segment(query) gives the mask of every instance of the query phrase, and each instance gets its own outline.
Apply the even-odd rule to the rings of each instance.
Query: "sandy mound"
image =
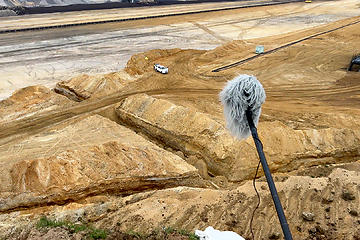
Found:
[[[134,95],[123,101],[117,109],[118,116],[121,123],[133,128],[168,147],[181,151],[189,158],[193,157],[205,161],[210,174],[226,176],[231,181],[240,181],[251,178],[254,174],[258,159],[256,151],[252,143],[252,139],[240,142],[231,137],[224,127],[224,122],[219,123],[212,119],[206,114],[197,112],[190,108],[176,105],[168,101],[160,100],[144,95]],[[259,123],[259,134],[263,142],[265,152],[272,170],[285,172],[294,170],[303,165],[308,166],[346,161],[360,155],[358,146],[360,142],[360,131],[351,129],[340,129],[330,128],[306,130],[294,130],[278,121]]]
[[[159,229],[165,226],[176,226],[190,230],[197,229],[203,229],[210,225],[218,229],[235,231],[247,238],[251,238],[249,225],[251,214],[258,201],[250,182],[233,190],[216,190],[184,187],[134,194],[128,197],[120,198],[102,196],[79,204],[68,204],[64,206],[53,206],[41,209],[36,215],[28,211],[21,216],[16,216],[16,221],[25,225],[33,221],[32,218],[45,211],[50,219],[67,220],[75,222],[80,220],[84,223],[95,223],[99,229],[108,229],[109,233],[133,231],[141,233],[147,233],[154,229]],[[359,171],[351,171],[340,168],[335,168],[326,176],[316,178],[299,176],[281,177],[277,183],[278,189],[294,239],[325,239],[329,240],[342,239],[355,239],[359,237],[358,228],[358,212],[359,198],[357,191],[359,180]],[[255,215],[253,228],[257,239],[279,239],[281,231],[266,183],[262,181],[257,184],[262,199],[260,206]],[[16,239],[20,235],[26,236],[31,229],[31,224],[29,228],[13,229],[2,227],[2,232],[14,234],[8,239]],[[10,225],[14,224],[16,212],[0,215],[2,221]],[[351,166],[360,169],[358,164]]]
[[[152,144],[128,129],[100,116],[92,116],[84,119],[74,119],[59,126],[33,136],[18,143],[17,148],[9,151],[6,146],[1,147],[3,152],[8,152],[1,156],[1,183],[0,192],[1,200],[0,211],[6,211],[12,209],[65,202],[107,192],[108,193],[124,195],[148,189],[168,187],[176,185],[196,185],[199,179],[195,168],[188,164],[180,158]]]
[[[162,62],[162,58],[169,57],[176,54],[184,50],[178,49],[170,49],[168,50],[152,50],[145,53],[136,54],[130,58],[125,69],[126,72],[132,75],[141,75],[152,70],[155,63],[157,63],[161,64]]]
[[[67,97],[72,100],[79,102],[87,99],[91,97],[96,98],[107,96],[120,90],[127,84],[133,80],[129,75],[124,72],[117,72],[104,75],[93,76],[85,75],[81,75],[68,80],[57,83],[54,91]]]
[[[0,108],[1,124],[24,118],[30,115],[38,114],[41,112],[46,112],[65,105],[70,102],[65,98],[53,92],[49,89],[45,87],[41,86],[31,86],[19,90],[13,93],[13,95],[7,99],[0,101]]]

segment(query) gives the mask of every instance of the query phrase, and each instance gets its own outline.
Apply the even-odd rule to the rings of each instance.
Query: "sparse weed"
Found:
[[[107,232],[105,230],[92,228],[88,234],[88,236],[92,239],[106,239],[107,235]]]
[[[182,235],[186,235],[185,236],[189,235],[189,232],[183,229],[181,229],[177,231],[179,232],[178,233]]]
[[[62,221],[51,220],[44,216],[43,217],[42,216],[36,225],[38,229],[49,228],[62,227],[66,229],[71,233],[75,233],[83,231],[87,232],[87,237],[91,239],[106,239],[107,235],[106,231],[101,229],[97,229],[85,224],[75,224],[70,222]]]
[[[168,239],[169,235],[176,234],[177,234],[188,237],[189,240],[199,240],[199,236],[198,238],[194,233],[191,233],[183,229],[178,229],[171,227],[165,227],[160,230],[155,230],[150,233],[151,234],[146,234],[146,235],[132,230],[127,232],[127,234],[132,236],[135,237],[140,240],[153,239],[160,239],[158,240]]]
[[[144,234],[131,230],[126,233],[129,235],[135,237],[138,239],[145,239],[146,237]]]
[[[83,231],[87,229],[87,226],[82,224],[72,224],[68,226],[68,227],[71,232],[75,232],[75,233]]]
[[[177,229],[170,227],[168,227],[164,229],[164,232],[167,234],[177,233],[183,236],[187,236],[189,240],[199,240],[199,237],[195,235],[195,234],[183,229]]]
[[[88,225],[84,224],[76,224],[69,222],[65,221],[61,221],[51,220],[46,217],[41,217],[36,226],[40,229],[52,228],[61,227],[68,230],[71,233],[86,232],[86,239],[91,239],[95,240],[102,239],[107,239],[107,231],[102,229],[98,229]],[[145,234],[131,230],[125,233],[140,240],[153,239],[166,239],[173,234],[177,234],[188,237],[189,240],[200,240],[195,234],[183,229],[177,229],[173,227],[165,227],[160,230],[154,230],[149,234]]]
[[[190,240],[199,240],[200,238],[193,233],[191,233],[188,235],[189,239]]]
[[[39,221],[36,226],[39,228],[53,227],[53,228],[57,227],[61,227],[66,225],[66,222],[60,221],[54,221],[49,219],[45,217],[41,217]]]
[[[165,229],[164,227],[164,231],[166,234],[170,234],[176,232],[176,229],[175,229],[171,227],[166,227]]]

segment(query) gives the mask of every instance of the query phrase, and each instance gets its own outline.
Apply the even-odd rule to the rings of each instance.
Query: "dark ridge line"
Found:
[[[226,70],[243,64],[257,58],[273,53],[277,51],[288,47],[312,38],[325,34],[341,29],[346,27],[360,23],[360,20],[353,22],[336,28],[326,31],[315,34],[289,43],[265,52],[257,55],[254,55],[250,57],[231,64],[221,67],[212,70],[212,72],[218,72]]]
[[[82,4],[74,4],[55,6],[49,6],[23,7],[19,6],[11,7],[0,6],[0,10],[4,10],[7,9],[15,11],[18,15],[33,14],[53,13],[60,12],[66,12],[79,11],[108,9],[125,8],[140,7],[151,6],[179,4],[187,4],[209,2],[222,2],[226,1],[231,2],[235,2],[239,0],[191,0],[187,1],[169,0],[153,0],[153,2],[136,2],[132,3],[128,0],[127,2],[106,2],[102,3]],[[244,1],[254,1],[252,0],[241,0]]]
[[[0,30],[0,34],[19,32],[33,31],[38,30],[45,30],[59,28],[63,28],[80,26],[96,24],[103,24],[108,23],[121,22],[139,20],[159,18],[164,17],[175,16],[179,16],[192,14],[212,12],[228,10],[257,7],[266,6],[277,5],[298,2],[302,2],[302,0],[290,0],[292,1],[278,2],[273,2],[257,4],[241,6],[234,7],[230,7],[218,9],[203,10],[181,13],[165,14],[153,16],[139,17],[117,19],[98,21],[67,24],[55,25],[49,26],[35,27],[15,29]]]
[[[235,2],[240,1],[238,0],[187,0],[183,1],[175,0],[151,0],[154,2],[137,2],[131,3],[130,0],[126,0],[128,1],[114,2],[95,3],[89,4],[74,4],[55,6],[50,6],[44,7],[46,6],[26,7],[18,6],[10,7],[0,6],[0,10],[7,9],[15,11],[18,15],[33,14],[53,13],[60,12],[69,12],[76,11],[93,10],[109,9],[124,8],[141,7],[152,6],[163,6],[177,4],[181,5],[184,4],[191,4],[211,2]],[[271,0],[269,1],[277,2],[282,0]],[[240,0],[241,1],[248,1],[252,2],[253,0]]]

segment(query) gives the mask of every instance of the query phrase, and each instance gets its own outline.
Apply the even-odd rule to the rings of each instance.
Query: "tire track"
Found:
[[[226,7],[218,9],[198,10],[181,13],[163,14],[153,16],[139,17],[132,17],[128,18],[116,19],[97,21],[86,22],[66,24],[62,24],[49,26],[33,27],[28,28],[12,29],[0,30],[0,34],[29,31],[42,30],[61,28],[90,25],[95,24],[100,24],[120,22],[139,20],[159,18],[173,16],[181,16],[185,15],[203,13],[230,10],[245,8],[257,7],[264,6],[278,5],[291,3],[298,2],[302,2],[302,0],[289,0],[291,1],[277,2],[265,2],[261,1],[259,2],[255,2],[252,4],[245,5],[232,7]]]
[[[201,29],[205,32],[211,35],[215,38],[222,42],[226,42],[230,40],[228,39],[223,37],[215,32],[211,30],[205,26],[195,22],[192,23],[192,24]]]
[[[286,16],[308,11],[310,9],[305,9],[307,10],[294,11],[290,13],[275,15],[270,15],[262,17],[252,18],[248,19],[232,20],[206,24],[206,26],[201,25],[195,22],[190,22],[195,26],[190,28],[186,27],[181,28],[164,30],[148,32],[149,33],[140,33],[130,34],[119,36],[107,37],[103,38],[99,38],[96,40],[87,40],[86,43],[80,41],[63,44],[59,44],[47,46],[37,47],[32,48],[20,49],[8,51],[0,51],[0,54],[5,54],[21,52],[26,51],[40,50],[45,49],[57,49],[66,46],[89,46],[95,44],[104,43],[111,40],[115,40],[124,39],[144,37],[155,35],[165,35],[185,30],[187,31],[191,30],[195,30],[198,28],[200,28],[212,35],[215,34],[215,37],[222,41],[226,41],[228,40],[218,35],[214,32],[208,29],[210,27],[218,27],[230,24],[234,24],[252,21],[261,20],[272,18],[275,16],[278,17]],[[16,54],[12,55],[16,57]]]
[[[360,23],[360,19],[351,23],[346,24],[339,27],[338,27],[312,35],[306,37],[280,46],[276,48],[263,52],[265,53],[254,55],[252,56],[234,63],[221,67],[212,70],[212,72],[218,72],[230,69],[231,68],[236,67],[243,64],[263,56],[274,53],[275,52],[302,42],[319,36],[336,31],[343,28],[354,25]]]
[[[6,144],[25,135],[32,135],[41,131],[45,128],[63,121],[77,116],[83,114],[89,113],[111,105],[117,103],[130,96],[138,94],[147,94],[151,96],[156,95],[160,95],[172,93],[172,94],[176,93],[197,94],[201,93],[206,94],[211,94],[218,93],[221,89],[180,88],[175,88],[171,89],[157,89],[129,92],[125,90],[108,96],[100,100],[86,101],[81,102],[66,109],[57,109],[49,112],[41,113],[4,124],[0,126],[0,145]],[[10,136],[14,137],[8,138]]]

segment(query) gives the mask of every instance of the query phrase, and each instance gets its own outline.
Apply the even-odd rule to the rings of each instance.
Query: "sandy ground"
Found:
[[[51,87],[57,82],[82,73],[94,74],[117,71],[123,68],[130,57],[134,54],[156,48],[161,49],[175,48],[192,49],[212,49],[229,41],[238,39],[245,40],[281,34],[293,31],[310,28],[337,20],[360,15],[360,9],[356,0],[313,2],[312,4],[298,3],[276,6],[272,6],[233,10],[173,17],[108,24],[42,31],[6,34],[1,35],[0,42],[0,99],[6,98],[15,90],[26,86],[39,84]],[[157,9],[148,8],[147,14],[157,13]],[[58,14],[53,14],[55,20]],[[45,19],[39,18],[39,23]]]
[[[90,98],[81,102],[74,102],[43,87],[25,88],[9,99],[1,102],[4,117],[0,129],[0,146],[18,157],[9,157],[9,162],[44,152],[54,151],[55,157],[62,143],[53,138],[53,129],[69,126],[69,131],[80,128],[68,125],[70,121],[96,113],[130,127],[138,127],[137,132],[167,151],[173,151],[190,161],[190,157],[179,142],[169,141],[168,131],[161,135],[155,130],[163,126],[179,126],[179,118],[185,119],[187,125],[196,132],[212,137],[212,131],[203,131],[183,112],[163,111],[164,102],[148,114],[143,111],[152,100],[138,108],[144,125],[119,120],[114,106],[124,99],[141,92],[188,108],[207,115],[214,122],[224,125],[222,109],[218,99],[218,94],[225,82],[240,73],[254,74],[262,82],[267,94],[259,125],[259,134],[264,144],[267,158],[276,166],[285,165],[273,171],[276,182],[283,182],[278,189],[283,201],[295,239],[359,239],[359,227],[358,164],[347,165],[346,170],[334,169],[328,165],[359,161],[360,73],[345,71],[350,59],[359,49],[360,16],[358,2],[350,1],[302,3],[283,6],[231,11],[181,17],[136,22],[138,26],[130,26],[126,23],[41,32],[37,35],[33,33],[4,35],[0,43],[13,42],[13,51],[7,44],[1,45],[3,49],[8,48],[8,53],[3,55],[2,62],[18,81],[17,85],[40,83],[51,85],[58,79],[84,72],[102,73],[117,56],[118,62],[111,66],[116,70],[121,69],[128,55],[115,55],[127,46],[129,55],[148,49],[174,47],[197,48],[207,46],[213,50],[162,50],[156,49],[132,56],[124,71],[106,75],[102,78],[80,77],[72,89],[80,91],[92,89],[90,85],[95,86],[95,91],[89,91]],[[176,223],[191,230],[203,228],[209,225],[235,231],[246,237],[251,236],[247,227],[253,209],[257,201],[250,181],[241,186],[241,195],[231,190],[225,196],[224,191],[238,187],[237,182],[228,182],[221,176],[211,177],[219,191],[207,190],[202,194],[192,190],[179,194],[179,190],[158,191],[155,196],[148,192],[126,198],[105,199],[106,204],[112,202],[106,210],[101,195],[93,196],[102,204],[83,214],[89,219],[94,218],[100,228],[115,228],[120,221],[124,230],[134,226],[144,227],[148,223],[158,222],[173,225],[168,216]],[[257,213],[255,222],[263,222],[255,227],[260,239],[269,239],[272,233],[280,232],[267,188],[260,187],[261,178],[258,183],[261,190],[261,206]],[[216,68],[253,56],[256,45],[262,44],[268,50],[313,34],[356,23],[257,58],[242,65],[219,72],[211,72]],[[102,139],[104,134],[95,137],[88,135],[90,126],[105,131],[93,118],[86,122],[82,119],[84,133],[78,133],[85,144]],[[209,143],[225,142],[213,140],[204,141],[193,138],[207,146],[196,144],[200,156],[213,147]],[[15,225],[23,225],[15,211],[9,215],[1,215],[3,221]],[[165,75],[155,72],[152,65],[156,62],[169,66],[170,72]],[[39,72],[37,66],[54,67],[53,75]],[[315,213],[315,221],[302,219],[303,212]],[[29,78],[22,78],[22,64],[28,64]],[[33,181],[39,174],[29,174],[29,183],[36,187],[43,186]],[[168,125],[158,119],[164,113],[171,113]],[[63,208],[79,209],[81,202],[72,202]],[[258,159],[254,155],[247,158],[255,167]],[[38,214],[46,209],[33,208],[26,211]],[[52,148],[47,148],[42,139],[51,139]],[[69,146],[71,138],[66,137],[63,145]],[[53,175],[65,180],[62,171]],[[16,169],[34,171],[32,166]],[[207,174],[207,165],[203,161],[202,170]],[[213,130],[213,124],[200,125]],[[111,188],[100,188],[112,195]],[[245,152],[250,148],[235,147]],[[61,214],[57,204],[54,211]],[[344,198],[344,193],[355,196]],[[124,78],[127,73],[133,81]],[[139,223],[139,214],[145,218]],[[33,143],[36,137],[41,144]],[[3,174],[4,180],[12,179]],[[194,220],[193,214],[201,216]],[[129,106],[138,107],[129,101]],[[149,31],[142,34],[139,29]],[[87,163],[90,158],[83,157]],[[71,216],[79,216],[70,212]]]
[[[62,24],[70,24],[84,22],[91,22],[113,20],[137,18],[152,16],[156,16],[176,14],[220,9],[229,8],[229,9],[244,6],[255,5],[272,2],[268,0],[258,1],[252,1],[219,2],[215,3],[202,3],[190,5],[191,7],[187,5],[154,6],[149,7],[124,8],[107,10],[85,11],[69,12],[46,14],[27,15],[18,17],[10,17],[2,19],[0,27],[0,30],[17,29],[36,27],[50,26]]]

